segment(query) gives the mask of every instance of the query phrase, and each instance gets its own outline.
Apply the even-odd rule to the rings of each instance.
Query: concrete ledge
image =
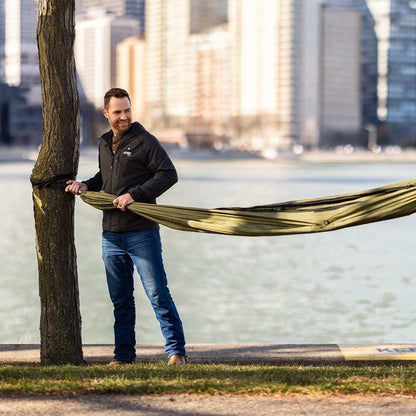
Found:
[[[234,344],[189,344],[187,350],[191,363],[214,363],[267,364],[271,365],[286,364],[322,365],[354,363],[367,363],[374,362],[379,364],[383,362],[414,363],[416,359],[416,345],[411,344],[348,345],[326,344],[262,344],[256,345]],[[0,344],[0,363],[7,364],[40,364],[40,346],[36,344]],[[83,345],[84,359],[89,363],[106,363],[112,360],[114,347],[110,345]],[[137,345],[137,362],[146,362],[166,361],[166,354],[162,345]]]

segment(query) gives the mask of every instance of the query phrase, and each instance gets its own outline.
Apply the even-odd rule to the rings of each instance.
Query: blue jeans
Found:
[[[135,343],[135,324],[136,314],[135,309],[133,272],[135,266],[139,274],[147,296],[151,303],[161,327],[162,333],[166,341],[165,349],[169,356],[176,354],[185,355],[185,342],[182,323],[167,285],[167,280],[162,259],[162,251],[159,230],[149,229],[148,230],[120,233],[104,231],[102,235],[102,254],[105,266],[107,281],[110,297],[113,303],[114,309],[115,358],[124,361],[132,362],[136,359]]]

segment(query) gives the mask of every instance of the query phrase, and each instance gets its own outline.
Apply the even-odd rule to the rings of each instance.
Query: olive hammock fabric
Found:
[[[140,203],[135,202],[129,205],[128,209],[137,214],[161,224],[178,230],[232,235],[251,236],[269,236],[330,231],[342,228],[405,216],[416,212],[416,180],[393,184],[361,192],[313,199],[293,201],[275,204],[242,208],[223,208],[209,209]],[[116,209],[112,203],[116,196],[100,192],[86,192],[81,194],[81,198],[87,203],[101,210]]]

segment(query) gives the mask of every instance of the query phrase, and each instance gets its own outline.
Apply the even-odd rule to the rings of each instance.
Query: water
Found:
[[[404,218],[327,233],[276,237],[239,237],[180,232],[162,227],[161,231],[169,285],[183,321],[188,343],[335,343],[416,342],[415,304],[416,260],[412,252],[416,215]],[[205,207],[257,205],[357,191],[414,178],[414,166],[409,163],[306,164],[257,161],[177,161],[180,183],[159,199],[160,203]],[[2,163],[0,167],[1,216],[0,263],[0,343],[39,343],[39,304],[31,190],[28,178],[32,168],[31,163]],[[113,343],[112,308],[108,298],[100,250],[101,213],[77,199],[76,212],[76,239],[84,343]],[[151,308],[136,277],[137,337],[139,343],[163,343],[159,328]],[[85,160],[80,166],[79,178],[86,178],[96,172],[95,160]]]

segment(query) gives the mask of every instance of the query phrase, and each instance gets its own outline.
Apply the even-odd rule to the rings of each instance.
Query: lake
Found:
[[[416,220],[414,216],[326,233],[273,237],[241,237],[182,232],[162,227],[161,231],[166,269],[172,294],[182,318],[188,343],[416,343],[416,301],[416,258],[411,252]],[[414,178],[413,163],[311,163],[252,160],[217,161],[213,160],[179,160],[175,162],[181,180],[157,202],[168,204],[212,208],[217,207],[258,205],[353,192]],[[32,199],[29,178],[33,164],[29,162],[0,163],[0,190],[3,202],[0,207],[2,221],[0,243],[0,343],[39,343],[39,307]],[[113,343],[113,319],[111,302],[108,297],[101,255],[101,213],[76,198],[76,240],[83,335],[83,343]],[[158,324],[136,275],[137,343],[163,343]],[[86,179],[96,172],[96,158],[82,158],[78,178]]]

